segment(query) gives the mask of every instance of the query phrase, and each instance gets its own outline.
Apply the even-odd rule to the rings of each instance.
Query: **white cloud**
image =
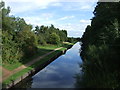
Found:
[[[57,19],[55,20],[50,18],[54,17],[54,14],[50,13],[42,13],[39,18],[39,16],[24,17],[21,18],[24,18],[27,23],[30,24],[34,25],[35,27],[37,25],[42,26],[40,25],[50,26],[52,24],[57,28],[61,29],[62,30],[63,29],[68,31],[68,36],[77,36],[75,37],[79,36],[80,37],[85,30],[85,27],[86,29],[87,25],[90,25],[90,20],[86,20],[82,19],[78,22],[80,23],[71,23],[73,22],[69,23],[61,23],[60,24],[59,19]],[[65,19],[72,18],[75,16],[64,16],[68,18],[63,18]]]
[[[32,9],[32,6],[28,5],[26,6],[25,4],[19,3],[17,7],[15,4],[14,4],[10,6],[11,10],[11,16],[12,14],[15,15],[13,14],[23,13]],[[9,5],[8,4],[8,6],[9,6]]]
[[[65,2],[97,2],[99,0],[60,0],[58,1]]]
[[[38,26],[44,25],[48,25],[48,26],[52,24],[55,24],[57,22],[54,20],[49,20],[49,18],[48,17],[43,15],[44,16],[39,17],[39,16],[25,17],[21,17],[24,18],[27,23],[30,24],[35,25],[33,26],[40,25]]]
[[[69,2],[67,5],[65,2],[63,6],[66,6],[61,8],[63,8],[63,10],[70,11],[77,11],[75,10],[84,11],[82,10],[86,11],[85,10],[87,11],[92,10],[93,12],[94,8],[95,4],[96,5],[97,0],[80,0],[82,1],[78,0],[76,2],[76,0],[72,2]]]
[[[4,1],[11,2],[95,2],[100,0],[6,0]]]
[[[10,5],[13,10],[14,8],[14,11],[12,11],[12,14],[22,13],[27,11],[31,11],[37,9],[45,9],[50,6],[58,6],[64,9],[65,10],[79,10],[83,9],[85,10],[92,9],[92,6],[91,5],[96,2],[98,1],[96,0],[5,0],[7,6],[8,6]],[[69,4],[67,5],[63,5],[62,1],[63,2],[71,2],[70,6]],[[76,4],[72,3],[75,2],[76,2]]]
[[[27,12],[30,11],[37,9],[45,9],[50,5],[51,5],[52,2],[56,2],[59,0],[5,0],[6,5],[9,6],[9,4],[11,8],[15,10],[12,11],[12,15],[13,14],[23,13],[27,11]]]
[[[62,29],[69,31],[68,32],[68,36],[81,37],[83,33],[84,32],[86,27],[88,27],[86,26],[91,24],[91,21],[90,20],[86,20],[82,19],[81,18],[80,23],[73,23],[59,24],[55,24],[56,27]]]
[[[63,17],[56,19],[57,18],[55,14],[56,13],[49,13],[47,12],[43,13],[37,12],[37,15],[34,14],[34,11],[37,10],[49,8],[51,6],[55,7],[59,7],[64,10],[70,10],[68,11],[77,10],[81,10],[85,11],[83,10],[93,11],[93,9],[95,5],[94,2],[97,0],[7,0],[5,1],[8,7],[9,5],[11,8],[11,10],[13,10],[11,14],[15,15],[16,17],[16,13],[18,15],[22,15],[22,19],[23,17],[28,24],[37,25],[41,26],[42,25],[47,25],[49,26],[51,24],[55,25],[56,28],[64,29],[68,31],[69,36],[81,36],[84,31],[86,27],[86,26],[90,24],[90,20],[86,20],[82,19],[83,20],[78,20],[78,24],[77,22],[75,23],[71,22],[65,23],[63,21],[71,19],[76,18],[73,12],[73,15],[67,16],[67,15]],[[21,14],[27,13],[30,12],[34,15],[33,16],[28,14],[25,16]],[[63,3],[61,2],[72,2],[70,3]],[[64,23],[59,23],[62,21]],[[78,3],[73,3],[73,2],[77,2]],[[81,11],[80,13],[82,13]],[[80,35],[79,33],[80,31]]]
[[[32,2],[37,3],[41,2],[44,3],[48,2],[46,3],[51,2],[56,2],[60,0],[4,0],[7,2],[30,2],[34,3]]]
[[[75,17],[76,16],[67,16],[63,17],[57,20],[62,20],[71,19]]]
[[[62,3],[58,2],[52,2],[54,3],[50,5],[53,6],[59,7],[63,6]]]
[[[90,20],[86,20],[82,19],[81,21],[80,19],[80,23],[86,24],[90,24],[92,22]]]
[[[43,13],[39,16],[45,19],[46,20],[48,20],[54,16],[54,14],[52,13]]]
[[[74,34],[79,35],[78,31],[77,33]]]
[[[91,9],[93,7],[90,5],[85,5],[84,7],[84,5],[80,8],[83,9]]]
[[[57,27],[61,29],[67,30],[68,32],[68,36],[72,36],[79,37],[83,34],[79,34],[84,31],[84,26],[81,25],[83,24],[73,24],[67,23],[69,24],[62,24],[58,25],[60,24],[54,26]]]
[[[27,23],[30,24],[35,25],[39,25],[42,19],[38,17],[21,17],[24,18]]]

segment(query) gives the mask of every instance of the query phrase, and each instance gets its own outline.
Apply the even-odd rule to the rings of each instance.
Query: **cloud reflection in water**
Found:
[[[33,79],[32,88],[74,88],[75,79],[74,76],[76,73],[80,73],[80,70],[79,63],[82,63],[82,61],[79,55],[79,47],[80,49],[79,43],[77,43],[63,55],[58,58],[42,70],[37,73],[37,74],[32,77]]]

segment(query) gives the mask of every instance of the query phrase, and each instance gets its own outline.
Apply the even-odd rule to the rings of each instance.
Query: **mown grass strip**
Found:
[[[24,69],[19,72],[14,74],[7,79],[8,80],[3,81],[3,84],[10,84],[11,82],[11,80],[15,80],[19,78],[20,77],[34,68],[36,68],[41,65],[45,63],[45,62],[49,60],[53,57],[57,55],[62,51],[66,49],[67,48],[63,48],[54,52],[42,59],[30,66]]]
[[[28,63],[29,62],[35,58],[38,58],[36,57],[41,56],[57,48],[61,47],[68,48],[69,46],[75,44],[73,43],[68,43],[68,42],[61,45],[52,45],[48,44],[44,46],[40,46],[42,45],[38,46],[38,53],[35,55],[29,58],[22,60],[24,62],[17,62],[13,64],[15,65],[11,64],[3,64],[2,66],[7,69],[11,71],[19,67],[24,64]]]
[[[61,46],[53,45],[47,45],[43,46],[38,46],[38,53],[35,55],[27,59],[21,60],[24,62],[19,62],[19,61],[15,63],[13,64],[15,65],[11,64],[3,64],[2,66],[7,69],[11,71],[19,67],[20,66],[29,62],[35,58],[38,58],[36,57],[41,56],[55,49],[60,47]]]

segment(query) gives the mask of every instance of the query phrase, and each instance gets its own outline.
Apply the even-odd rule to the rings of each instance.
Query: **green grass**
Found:
[[[53,57],[55,56],[63,50],[67,49],[66,48],[62,48],[62,49],[56,51],[52,53],[46,57],[37,62],[30,66],[22,70],[21,71],[14,74],[7,79],[8,80],[3,81],[3,84],[8,84],[12,81],[10,80],[15,80],[20,77],[34,68],[36,68],[41,65],[45,63],[45,62],[49,60]]]
[[[22,62],[17,62],[13,64],[15,65],[11,64],[3,64],[2,66],[7,69],[11,71],[17,68],[22,65],[27,63],[35,58],[39,56],[41,56],[57,48],[61,47],[65,47],[66,48],[70,46],[71,45],[73,45],[73,43],[65,43],[62,45],[54,45],[48,44],[44,46],[40,46],[42,45],[38,46],[38,53],[35,55],[29,58],[22,60]]]
[[[38,48],[43,49],[49,50],[53,50],[60,47],[59,45],[55,45],[47,44],[48,45],[40,46],[42,45],[38,46]]]
[[[11,71],[18,67],[22,65],[22,63],[18,62],[17,61],[14,65],[12,64],[3,64],[2,66],[7,69]]]
[[[37,57],[40,56],[41,56],[55,49],[60,47],[61,46],[52,45],[48,44],[50,45],[40,46],[38,46],[38,53],[35,55],[29,58],[22,60],[22,62],[17,62],[13,64],[15,65],[11,64],[3,64],[2,66],[7,69],[11,71],[17,68],[23,64],[25,64]]]
[[[17,73],[14,74],[7,79],[8,80],[3,81],[3,85],[6,84],[12,83],[11,82],[11,80],[15,80],[29,71],[33,69],[31,67],[27,67],[29,68],[26,68]]]
[[[2,66],[2,55],[0,53],[0,66]]]
[[[2,69],[0,69],[0,78],[2,78]]]
[[[3,86],[4,84],[8,84],[12,81],[10,80],[15,80],[20,77],[34,68],[35,68],[41,65],[52,58],[53,57],[57,55],[62,51],[65,50],[72,45],[74,44],[72,43],[69,43],[62,45],[64,47],[62,48],[61,49],[54,52],[50,54],[44,58],[35,63],[28,67],[14,74],[7,79],[8,80],[3,81]],[[49,51],[50,50],[54,50],[52,49],[58,48],[58,46],[50,45],[51,46],[47,45],[49,46],[40,46],[38,47],[42,50],[46,49]],[[17,64],[12,65],[12,67],[8,66],[7,69],[8,67],[10,71],[11,70],[23,64],[19,63],[15,63]],[[46,50],[42,52],[41,51],[39,55],[41,55],[47,53],[47,51]],[[31,60],[33,59],[32,57]]]

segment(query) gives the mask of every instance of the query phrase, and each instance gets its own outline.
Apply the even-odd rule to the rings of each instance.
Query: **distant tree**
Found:
[[[52,33],[50,36],[49,41],[50,44],[59,44],[60,43],[60,39],[58,35],[56,33]]]

